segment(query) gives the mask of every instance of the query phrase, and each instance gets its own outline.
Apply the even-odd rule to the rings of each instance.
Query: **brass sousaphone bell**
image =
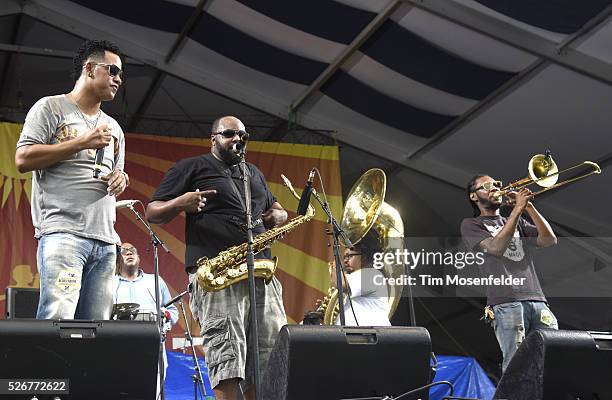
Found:
[[[404,248],[403,242],[404,228],[402,218],[397,210],[384,201],[386,190],[386,176],[383,170],[376,168],[367,171],[355,182],[348,195],[344,206],[342,219],[340,224],[349,239],[354,245],[359,243],[373,228],[378,234],[383,252],[389,252]],[[335,323],[338,313],[338,306],[337,289],[330,290],[329,297],[324,300],[324,308],[323,323],[331,325]],[[403,286],[399,285],[387,285],[389,308],[389,319],[393,315],[400,299]],[[385,277],[398,277],[405,274],[405,267],[401,265],[385,265],[381,271]]]

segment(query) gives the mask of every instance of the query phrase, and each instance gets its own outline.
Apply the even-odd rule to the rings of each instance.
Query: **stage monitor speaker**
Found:
[[[270,358],[267,374],[262,383],[263,398],[267,400],[304,400],[308,399],[331,400],[381,396],[396,396],[429,383],[431,372],[430,362],[431,348],[431,340],[428,331],[423,328],[395,327],[346,327],[309,325],[305,326],[287,325],[282,328]],[[428,400],[428,394],[426,390],[417,396],[405,398]]]
[[[541,330],[532,332],[523,342],[508,366],[497,388],[494,399],[530,400],[612,400],[612,334],[586,331]]]
[[[19,318],[34,318],[36,317],[39,298],[39,288],[34,288],[6,287],[6,319]]]
[[[68,394],[57,394],[62,400],[93,399],[149,400],[154,399],[156,394],[158,353],[160,338],[157,324],[152,321],[98,321],[76,320],[0,320],[0,379],[25,379],[29,380],[54,379],[68,379]],[[0,399],[31,399],[33,394],[26,397],[24,392],[16,396],[6,396],[6,387],[0,387]],[[51,393],[39,389],[35,394],[39,396]]]

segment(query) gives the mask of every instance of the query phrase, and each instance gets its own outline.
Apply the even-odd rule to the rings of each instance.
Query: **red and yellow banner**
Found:
[[[31,173],[19,175],[14,164],[15,145],[22,125],[1,123],[0,128],[0,166],[1,220],[3,224],[0,234],[0,287],[15,286],[38,286],[36,266],[36,241],[33,237],[30,210]],[[328,261],[332,258],[328,242],[326,216],[317,204],[315,218],[287,235],[284,239],[273,246],[272,251],[279,259],[278,277],[283,285],[285,307],[290,322],[299,322],[305,310],[312,309],[315,301],[326,293],[329,285]],[[294,217],[298,201],[282,183],[281,173],[290,179],[299,194],[311,167],[317,167],[321,173],[331,208],[336,217],[340,217],[342,205],[338,147],[326,146],[260,142],[250,142],[247,159],[256,165],[264,174],[274,195],[289,213],[289,218]],[[122,194],[121,199],[138,199],[146,205],[167,170],[180,159],[210,152],[210,141],[208,137],[201,139],[190,139],[126,133],[126,171],[130,176],[130,187]],[[186,289],[187,277],[184,271],[184,254],[185,246],[184,231],[185,217],[181,215],[167,224],[153,227],[171,251],[168,255],[160,249],[160,273],[168,285],[173,295]],[[152,272],[153,259],[149,234],[129,209],[122,209],[118,212],[116,228],[123,241],[131,242],[138,248],[145,271]],[[4,303],[4,290],[1,291],[0,303]]]
[[[5,311],[5,288],[9,286],[22,287],[39,287],[39,277],[36,266],[36,250],[37,242],[34,237],[30,208],[31,188],[31,173],[22,174],[18,172],[14,162],[15,148],[22,125],[5,123],[0,123],[0,263],[0,310]]]

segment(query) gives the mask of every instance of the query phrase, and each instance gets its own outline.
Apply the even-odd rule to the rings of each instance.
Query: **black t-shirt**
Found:
[[[481,270],[485,276],[494,275],[495,277],[512,275],[513,278],[525,278],[524,285],[512,286],[508,285],[487,287],[487,304],[493,305],[515,301],[529,300],[536,301],[546,301],[535,270],[533,259],[530,253],[531,249],[537,245],[536,239],[538,234],[536,227],[523,218],[519,218],[519,222],[513,238],[502,256],[496,256],[485,253],[484,260]],[[482,251],[479,245],[482,240],[496,236],[506,223],[507,219],[501,216],[480,216],[476,217],[463,219],[461,226],[461,233],[468,250]]]
[[[211,153],[204,155],[180,160],[167,172],[150,201],[169,201],[187,192],[216,189],[217,195],[207,197],[206,205],[200,213],[186,213],[185,238],[186,243],[185,266],[188,268],[196,265],[198,259],[205,256],[209,258],[217,256],[219,252],[231,246],[246,242],[246,226],[243,202],[244,196],[244,187],[239,166],[230,166],[218,160]],[[254,235],[266,231],[260,216],[277,201],[270,191],[262,173],[255,165],[247,163],[251,176],[251,198]],[[270,249],[258,253],[255,258],[270,258]]]

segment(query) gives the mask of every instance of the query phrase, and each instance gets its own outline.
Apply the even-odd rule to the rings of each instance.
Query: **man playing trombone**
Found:
[[[492,319],[496,337],[503,354],[502,371],[505,371],[516,350],[530,331],[540,329],[558,329],[557,321],[548,306],[535,270],[534,261],[530,253],[530,246],[548,247],[557,244],[556,237],[549,224],[530,201],[534,194],[525,186],[517,191],[505,193],[510,199],[513,209],[507,218],[500,215],[499,209],[503,202],[501,194],[502,183],[486,175],[476,175],[467,185],[468,199],[474,210],[474,217],[463,219],[461,226],[461,234],[469,250],[485,252],[484,261],[481,267],[485,275],[508,276],[515,278],[525,278],[522,285],[514,286],[487,286],[487,307],[484,314]],[[533,224],[521,216],[525,211],[531,219]]]

